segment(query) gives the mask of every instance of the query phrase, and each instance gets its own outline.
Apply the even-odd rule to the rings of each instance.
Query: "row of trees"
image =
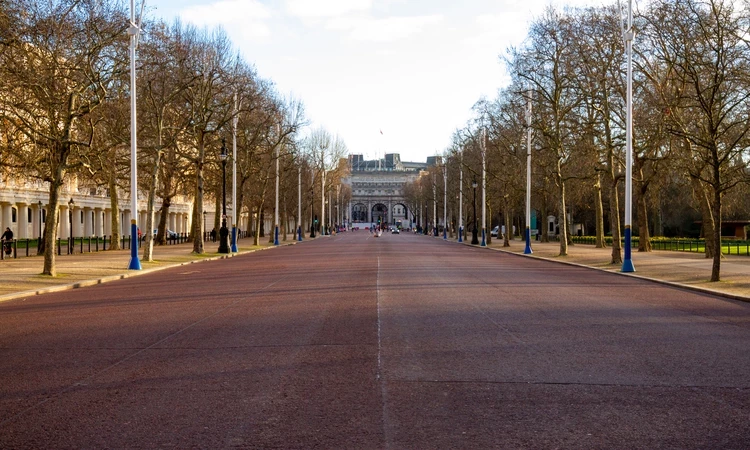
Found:
[[[560,231],[560,254],[565,256],[570,240],[570,223],[593,223],[598,246],[604,246],[607,229],[612,237],[612,264],[622,263],[620,243],[622,226],[625,155],[626,80],[622,12],[615,5],[561,11],[550,8],[531,24],[524,44],[510,49],[501,58],[513,81],[493,99],[480,99],[475,106],[475,116],[463,129],[457,130],[446,154],[449,173],[457,174],[459,163],[466,172],[477,174],[481,172],[480,130],[487,130],[488,209],[503,213],[507,231],[516,217],[522,230],[526,183],[526,111],[529,101],[532,107],[532,206],[544,218],[556,214]],[[706,241],[706,257],[713,258],[712,281],[720,280],[721,219],[749,219],[747,160],[750,155],[750,11],[748,4],[726,0],[654,0],[641,5],[642,10],[635,13],[634,74],[634,234],[639,236],[639,251],[650,251],[650,235],[663,233],[673,214],[695,218]],[[431,184],[442,168],[436,167],[426,182]],[[454,175],[449,198],[458,190]],[[464,193],[472,175],[464,177]],[[422,189],[423,195],[432,195],[432,189]],[[547,239],[546,223],[541,238]]]
[[[254,67],[243,60],[222,30],[201,29],[175,21],[172,25],[156,20],[142,22],[138,47],[137,82],[139,196],[147,199],[148,219],[141,229],[159,229],[155,242],[147,232],[144,260],[152,260],[154,243],[163,244],[170,205],[179,195],[193,198],[192,240],[194,253],[204,253],[202,217],[205,201],[216,201],[214,225],[218,230],[221,195],[221,165],[219,156],[222,143],[230,147],[236,135],[238,208],[254,222],[244,227],[254,230],[257,245],[266,212],[273,206],[275,167],[278,159],[282,175],[282,223],[303,222],[296,212],[298,172],[303,174],[306,197],[313,196],[315,175],[322,181],[319,198],[325,198],[341,176],[340,159],[346,151],[345,143],[319,128],[303,140],[303,129],[308,125],[301,100],[279,95],[272,81],[259,77]],[[126,4],[118,0],[10,0],[0,3],[0,167],[4,177],[15,176],[42,180],[49,183],[49,207],[44,234],[45,246],[44,274],[55,275],[54,245],[60,215],[57,207],[65,181],[76,177],[80,186],[108,188],[112,211],[118,211],[122,200],[117,193],[129,192],[130,154],[130,96],[128,42],[129,15]],[[112,214],[113,250],[119,241],[119,214]],[[161,199],[161,224],[154,224],[156,198]],[[305,201],[305,217],[311,217],[312,201]]]

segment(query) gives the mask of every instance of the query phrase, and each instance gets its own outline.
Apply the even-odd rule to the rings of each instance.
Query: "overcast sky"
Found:
[[[146,0],[147,14],[170,21],[177,16],[201,26],[222,26],[248,62],[254,64],[262,77],[273,80],[281,94],[301,99],[305,105],[307,116],[314,126],[322,125],[330,132],[341,136],[352,154],[363,154],[370,159],[388,153],[400,153],[402,160],[424,162],[427,156],[440,154],[449,146],[452,133],[465,125],[471,116],[471,108],[482,96],[491,98],[509,81],[498,58],[508,47],[522,43],[531,19],[539,16],[548,5],[569,6],[606,4],[608,0],[450,0]]]

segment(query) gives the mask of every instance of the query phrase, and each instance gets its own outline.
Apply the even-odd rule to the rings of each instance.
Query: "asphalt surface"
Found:
[[[624,276],[406,234],[375,237],[360,231],[215,261],[187,265],[84,288],[9,300],[0,304],[0,448],[707,448],[750,449],[750,304]]]

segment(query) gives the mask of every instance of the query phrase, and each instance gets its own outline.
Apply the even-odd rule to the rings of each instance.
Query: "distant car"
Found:
[[[391,232],[393,234],[400,234],[400,232],[398,228],[393,228]]]
[[[165,234],[167,239],[175,239],[178,237],[178,233],[175,232],[167,229]],[[158,229],[154,229],[153,232],[154,239],[156,237],[158,233]]]
[[[491,230],[490,235],[493,237],[497,237],[499,232],[500,227],[498,225]]]

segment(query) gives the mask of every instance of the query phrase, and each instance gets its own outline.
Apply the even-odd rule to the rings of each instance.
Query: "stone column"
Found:
[[[122,236],[127,237],[131,237],[131,210],[126,208],[123,212],[123,219],[121,222]]]
[[[81,215],[82,208],[78,207],[79,206],[74,206],[72,212],[73,210],[72,219],[72,227],[73,237],[79,237],[83,235]]]
[[[90,236],[94,234],[93,229],[94,229],[93,225],[92,208],[90,207],[83,207],[83,225],[82,236]]]
[[[94,208],[94,224],[93,235],[100,237],[104,235],[103,218],[103,212],[102,208]]]
[[[0,208],[1,212],[0,225],[2,227],[2,231],[0,233],[5,232],[6,227],[10,227],[13,231],[12,216],[12,205],[9,203],[1,203]]]
[[[107,207],[104,211],[103,228],[103,235],[111,235],[112,233],[111,221],[112,219],[112,210],[108,208]]]
[[[39,227],[40,223],[40,208],[38,203],[32,203],[32,214],[31,229],[30,236],[36,238],[40,237]]]
[[[70,238],[70,218],[69,209],[67,204],[61,204],[59,207],[59,213],[58,232],[57,234],[59,238],[66,239]]]
[[[177,220],[177,214],[173,212],[170,212],[167,219],[167,229],[173,230],[174,231],[181,234],[181,230],[177,229],[182,227],[178,227],[178,222],[182,222]]]
[[[28,204],[20,201],[17,205],[17,224],[18,230],[17,235],[14,235],[15,238],[20,239],[24,239],[29,237],[29,223],[28,219],[29,209]]]

